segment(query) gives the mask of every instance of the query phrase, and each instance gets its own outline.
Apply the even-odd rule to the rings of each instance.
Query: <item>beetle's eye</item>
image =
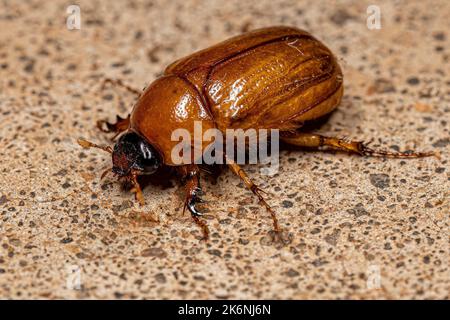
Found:
[[[144,159],[150,159],[154,157],[152,150],[149,149],[144,143],[140,143],[140,147],[141,153]]]
[[[155,150],[152,150],[147,144],[141,143],[140,145],[140,149],[142,157],[142,166],[145,174],[150,174],[154,172],[158,169],[160,163],[159,162],[159,158]]]

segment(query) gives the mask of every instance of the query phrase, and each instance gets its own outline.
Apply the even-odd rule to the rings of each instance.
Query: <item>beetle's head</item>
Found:
[[[120,177],[125,177],[133,173],[140,175],[146,175],[154,173],[161,165],[161,159],[156,149],[149,144],[144,138],[133,132],[128,132],[121,136],[115,145],[112,154],[113,167],[112,171]]]

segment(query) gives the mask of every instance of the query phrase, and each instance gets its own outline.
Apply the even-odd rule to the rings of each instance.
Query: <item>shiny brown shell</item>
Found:
[[[203,130],[216,127],[221,130],[242,128],[291,130],[301,127],[303,122],[323,116],[338,106],[343,93],[343,76],[335,57],[329,49],[307,32],[292,27],[273,27],[257,30],[235,37],[176,61],[166,68],[164,76],[154,81],[143,93],[135,106],[131,115],[131,128],[147,138],[162,154],[165,164],[171,165],[170,152],[178,142],[171,140],[171,133],[178,128],[184,128],[192,132],[195,120],[202,121]]]

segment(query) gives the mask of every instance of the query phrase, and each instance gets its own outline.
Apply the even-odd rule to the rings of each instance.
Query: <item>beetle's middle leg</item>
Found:
[[[248,176],[244,170],[237,164],[233,161],[227,157],[227,163],[233,172],[243,181],[247,188],[253,192],[258,198],[260,203],[263,205],[270,214],[273,222],[273,227],[275,232],[279,235],[280,230],[277,217],[274,210],[271,208],[262,195],[265,192],[257,186]]]
[[[351,153],[356,153],[362,156],[397,158],[415,158],[426,157],[435,155],[435,152],[393,152],[381,150],[376,150],[368,147],[368,144],[360,141],[354,141],[332,137],[323,136],[318,134],[299,132],[280,133],[280,139],[289,144],[304,147],[311,147],[315,148],[326,147],[336,150],[339,150]]]
[[[196,165],[187,165],[178,167],[178,171],[182,178],[182,180],[185,186],[186,196],[183,212],[187,207],[195,223],[202,229],[203,235],[203,239],[207,241],[209,233],[206,223],[199,218],[203,215],[196,207],[196,204],[205,202],[200,198],[202,191],[200,184],[200,168]]]

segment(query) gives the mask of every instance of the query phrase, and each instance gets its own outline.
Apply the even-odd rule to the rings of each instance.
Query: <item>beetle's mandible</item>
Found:
[[[144,200],[138,180],[139,175],[151,174],[163,166],[173,166],[185,185],[186,195],[185,206],[190,212],[195,222],[202,228],[204,237],[208,238],[208,229],[195,205],[200,202],[200,166],[195,164],[175,165],[171,158],[171,151],[177,142],[171,140],[171,135],[174,130],[181,128],[193,131],[195,121],[201,121],[204,129],[213,128],[223,131],[227,129],[279,129],[280,141],[302,147],[325,147],[366,156],[376,156],[398,158],[413,158],[430,156],[434,153],[402,152],[396,153],[371,149],[362,142],[323,136],[302,130],[304,124],[327,115],[339,105],[343,94],[343,74],[335,56],[324,44],[305,31],[290,27],[271,27],[253,31],[230,39],[181,59],[168,66],[163,75],[147,87],[143,92],[126,87],[140,96],[127,119],[118,117],[114,124],[99,120],[98,126],[101,130],[121,135],[113,148],[97,145],[85,140],[78,140],[84,148],[95,147],[111,152],[113,165],[112,170],[118,176],[131,182],[138,201],[143,204]],[[225,162],[230,168],[258,198],[272,216],[274,230],[279,234],[280,229],[275,213],[264,199],[262,192],[232,158]],[[119,81],[114,81],[120,85],[125,85]]]

